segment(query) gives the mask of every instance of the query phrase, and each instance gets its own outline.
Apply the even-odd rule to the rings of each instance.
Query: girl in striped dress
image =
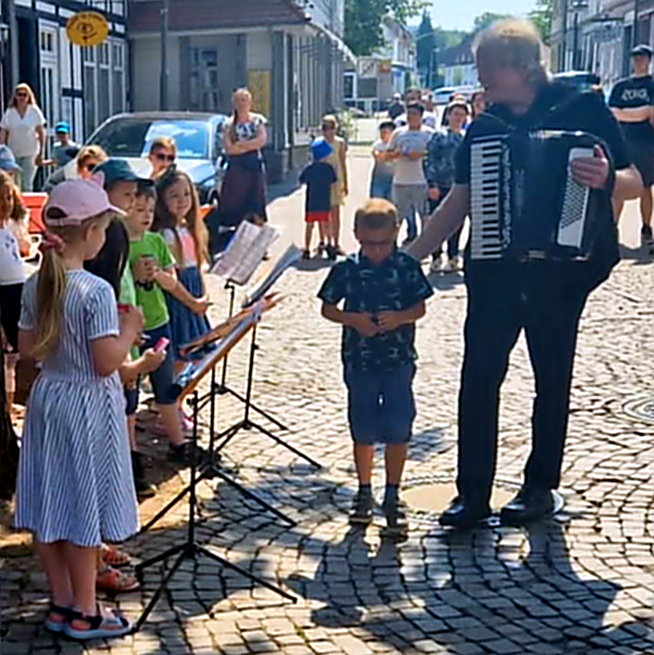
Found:
[[[197,194],[190,177],[173,166],[157,180],[157,199],[153,229],[161,233],[175,258],[178,281],[196,300],[195,307],[191,308],[170,294],[166,293],[166,301],[169,309],[173,351],[178,363],[183,363],[186,358],[180,354],[178,349],[208,332],[210,327],[206,314],[208,306],[205,287],[200,269],[207,260],[208,244],[207,231],[199,214],[199,204]]]
[[[103,245],[109,220],[120,211],[111,205],[103,188],[94,179],[63,182],[53,190],[43,213],[47,232],[41,270],[25,283],[19,327],[19,349],[21,357],[37,359],[43,366],[29,397],[19,465],[15,526],[33,532],[36,549],[47,576],[51,599],[45,628],[81,640],[124,635],[131,630],[131,623],[117,614],[97,605],[95,590],[97,553],[102,540],[121,542],[135,533],[138,527],[137,508],[133,483],[122,387],[118,371],[140,334],[143,324],[142,314],[132,307],[119,320],[114,292],[108,283],[83,269],[84,262],[94,257]]]

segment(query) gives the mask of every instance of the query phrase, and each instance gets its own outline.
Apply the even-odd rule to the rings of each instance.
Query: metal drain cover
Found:
[[[402,497],[411,509],[415,511],[441,514],[457,494],[455,482],[426,482],[405,489],[402,493]],[[498,509],[510,501],[517,491],[504,488],[494,487],[491,503],[492,509]]]
[[[648,396],[635,398],[627,402],[624,406],[624,412],[630,417],[640,421],[654,424],[654,396]]]

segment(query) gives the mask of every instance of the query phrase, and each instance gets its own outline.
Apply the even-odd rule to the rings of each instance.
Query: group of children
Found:
[[[180,406],[174,378],[185,362],[179,348],[209,330],[206,298],[201,270],[205,260],[207,238],[194,187],[187,175],[171,167],[155,180],[138,178],[124,161],[109,159],[96,167],[91,178],[65,181],[53,188],[42,213],[46,229],[39,272],[26,281],[18,240],[10,225],[21,209],[20,196],[10,175],[0,172],[0,238],[10,254],[1,253],[0,312],[9,347],[23,359],[34,361],[41,370],[32,388],[26,412],[17,483],[15,527],[33,532],[36,549],[47,576],[52,599],[45,626],[79,640],[122,635],[132,628],[128,620],[97,605],[96,587],[121,592],[139,587],[137,580],[110,567],[130,562],[120,550],[105,546],[103,540],[120,543],[138,531],[136,495],[150,495],[155,491],[146,480],[135,437],[135,418],[140,378],[149,374],[162,431],[169,437],[169,458],[185,465],[193,455],[193,443],[185,438],[192,425]]]

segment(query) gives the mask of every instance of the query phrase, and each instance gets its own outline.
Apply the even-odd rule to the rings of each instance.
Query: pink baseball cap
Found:
[[[89,180],[70,180],[62,182],[55,187],[50,194],[43,211],[43,220],[46,226],[57,227],[79,225],[89,219],[110,211],[119,216],[125,216],[124,212],[110,203],[109,198],[103,187],[103,175],[95,175]]]

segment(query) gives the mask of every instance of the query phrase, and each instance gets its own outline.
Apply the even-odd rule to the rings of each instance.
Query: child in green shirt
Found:
[[[154,218],[155,192],[152,186],[139,185],[133,208],[124,220],[129,237],[129,267],[133,276],[137,306],[143,311],[145,321],[143,334],[145,341],[142,351],[155,346],[162,339],[171,340],[168,309],[162,289],[176,296],[179,300],[192,306],[197,302],[177,281],[175,274],[175,262],[163,238],[159,234],[148,231]],[[157,369],[149,374],[160,419],[158,427],[168,437],[170,444],[169,459],[184,464],[190,462],[192,442],[186,440],[185,433],[191,426],[187,426],[178,405],[178,391],[174,383],[174,356],[171,348],[166,348],[166,358]],[[130,432],[135,431],[135,415],[138,402],[138,383],[128,403],[128,421]]]

